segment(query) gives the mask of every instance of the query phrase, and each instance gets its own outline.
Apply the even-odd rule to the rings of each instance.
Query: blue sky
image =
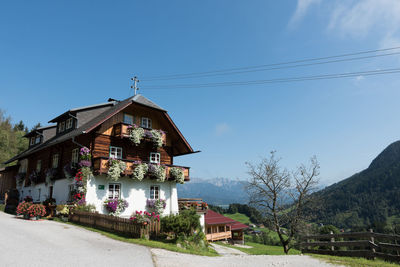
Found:
[[[367,60],[218,77],[152,82],[144,79],[153,76],[208,71],[273,63],[375,49],[400,46],[400,2],[396,0],[323,1],[313,0],[283,1],[214,1],[24,1],[2,2],[0,6],[0,107],[16,121],[22,120],[31,127],[38,122],[44,124],[52,118],[70,108],[103,102],[110,97],[121,99],[129,96],[130,77],[136,74],[140,78],[140,93],[167,109],[178,126],[194,148],[202,153],[177,158],[174,163],[191,166],[191,177],[211,178],[215,177],[246,178],[246,161],[256,162],[272,150],[277,150],[285,166],[292,169],[315,154],[321,163],[321,183],[328,184],[345,178],[367,167],[372,159],[390,143],[399,139],[400,128],[399,117],[400,105],[399,74],[289,83],[207,88],[151,89],[152,85],[168,85],[253,80],[382,69],[399,67],[400,58],[395,56]]]

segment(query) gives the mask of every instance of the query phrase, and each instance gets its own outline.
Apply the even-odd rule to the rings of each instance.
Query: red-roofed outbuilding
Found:
[[[231,240],[235,243],[244,243],[244,239],[243,230],[249,227],[248,226],[218,213],[209,209],[205,215],[205,221],[206,237],[208,241],[227,240]]]

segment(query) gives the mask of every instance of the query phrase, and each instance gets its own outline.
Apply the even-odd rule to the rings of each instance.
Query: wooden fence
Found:
[[[160,232],[160,222],[156,220],[149,223],[145,225],[141,224],[133,223],[131,220],[114,216],[100,214],[96,213],[79,211],[73,211],[69,216],[69,220],[76,223],[92,227],[98,229],[109,231],[124,235],[129,237],[140,238],[144,237],[148,239],[151,237],[157,236]]]
[[[362,257],[371,259],[378,258],[376,257],[396,262],[400,262],[400,235],[395,235],[375,233],[371,230],[370,232],[346,233],[333,234],[315,235],[304,236],[301,239],[300,247],[303,253],[309,253],[331,255],[339,256]]]

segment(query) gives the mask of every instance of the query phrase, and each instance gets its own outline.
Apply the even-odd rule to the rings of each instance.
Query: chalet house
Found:
[[[21,199],[28,195],[33,197],[33,202],[41,202],[49,198],[54,198],[58,204],[72,201],[74,186],[74,178],[67,175],[66,170],[77,165],[81,148],[87,147],[90,151],[93,176],[87,181],[86,203],[95,205],[97,212],[107,214],[104,200],[118,198],[126,200],[129,205],[119,216],[129,217],[133,212],[146,210],[147,200],[152,199],[162,199],[167,200],[163,215],[179,213],[178,199],[176,181],[170,173],[173,168],[182,170],[183,174],[181,182],[190,180],[189,175],[189,167],[174,166],[174,157],[195,153],[166,111],[142,95],[136,95],[121,101],[110,99],[106,103],[71,109],[50,120],[51,125],[34,130],[25,136],[29,141],[29,148],[25,151],[4,163],[17,162],[17,167],[12,168],[13,174],[7,173],[7,169],[0,174],[4,177],[13,177],[16,188],[19,190]],[[165,180],[161,181],[152,178],[148,175],[142,180],[133,179],[132,174],[139,163],[160,164],[165,167]],[[162,130],[162,144],[156,147],[149,138],[145,138],[138,144],[134,144],[129,137],[132,126],[142,128],[146,133],[153,129]],[[120,179],[113,181],[108,178],[109,159],[117,159],[125,162],[126,167]]]

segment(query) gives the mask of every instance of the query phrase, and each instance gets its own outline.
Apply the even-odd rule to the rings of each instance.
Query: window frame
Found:
[[[122,147],[110,146],[109,149],[109,158],[118,159],[122,159],[123,154],[123,150]],[[115,149],[116,154],[116,158],[112,152],[113,149]],[[120,153],[120,158],[119,156],[118,158],[118,154]],[[118,149],[119,150],[121,151],[119,153]]]
[[[55,153],[54,155],[53,153],[52,160],[52,168],[55,169],[59,167],[59,153]]]
[[[141,120],[141,127],[143,128],[152,129],[152,120],[150,118],[146,117],[142,117]]]
[[[124,113],[123,114],[123,123],[127,124],[132,125],[135,123],[134,116],[130,114]],[[128,117],[129,118],[130,116],[131,122],[128,122],[124,119],[126,118]]]
[[[149,161],[150,163],[159,164],[161,163],[161,154],[157,152],[150,152]],[[152,159],[153,155],[155,158],[155,160]]]
[[[68,118],[66,121],[66,128],[65,126],[66,130],[73,128],[73,118]]]
[[[149,198],[153,200],[160,199],[160,192],[161,194],[160,186],[158,185],[151,185],[150,187],[150,191]]]
[[[35,143],[35,136],[32,136],[30,139],[30,145],[34,145]]]
[[[108,186],[107,198],[110,200],[113,199],[115,199],[116,194],[114,194],[118,191],[118,198],[116,199],[121,199],[121,183],[109,183]],[[118,186],[118,189],[117,188]]]
[[[36,145],[37,144],[41,143],[41,136],[40,135],[36,135],[35,138],[34,144]]]
[[[77,164],[78,164],[79,160],[79,148],[74,148],[76,149],[72,149],[71,154],[71,163],[72,165]]]
[[[60,133],[65,131],[65,121],[63,121],[60,123],[60,127],[59,131]]]

